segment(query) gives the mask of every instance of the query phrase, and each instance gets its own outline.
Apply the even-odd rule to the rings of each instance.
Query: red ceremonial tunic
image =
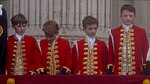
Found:
[[[133,26],[133,27],[129,29],[130,30],[126,33],[122,26],[121,26],[117,28],[112,30],[111,32],[112,34],[112,38],[110,35],[109,40],[109,62],[108,60],[109,65],[113,65],[114,69],[114,74],[117,75],[132,75],[141,74],[142,66],[144,64],[146,64],[146,57],[148,49],[149,46],[147,37],[144,29],[142,29],[134,25]],[[112,39],[113,36],[113,41]]]
[[[21,42],[18,42],[17,38],[13,35],[11,36],[9,36],[7,42],[7,62],[6,67],[8,75],[9,74],[18,75],[22,75],[27,74],[31,71],[34,72],[40,68],[42,68],[41,59],[41,54],[39,48],[35,39],[31,36],[29,36],[25,35],[21,40]]]
[[[106,69],[107,61],[108,50],[106,45],[105,42],[101,41],[97,39],[95,40],[93,49],[91,51],[88,44],[85,39],[81,39],[83,40],[77,41],[77,44],[75,44],[72,50],[73,62],[73,68],[74,74],[81,75],[100,75],[105,74]]]
[[[44,67],[46,70],[47,74],[54,75],[58,74],[63,67],[67,68],[67,69],[71,70],[72,64],[71,47],[70,49],[69,41],[61,38],[59,37],[58,37],[54,44],[54,45],[53,49],[52,46],[48,41],[47,39],[44,39],[40,41],[40,45],[42,54],[42,60]]]

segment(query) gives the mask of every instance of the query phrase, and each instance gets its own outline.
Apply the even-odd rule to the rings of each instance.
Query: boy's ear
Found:
[[[122,15],[120,13],[120,18],[122,18]]]
[[[45,31],[43,29],[42,27],[42,31]]]
[[[80,30],[83,31],[86,29],[83,27],[81,27]]]
[[[136,14],[134,17],[134,21],[136,18]]]
[[[59,32],[56,32],[57,35]]]

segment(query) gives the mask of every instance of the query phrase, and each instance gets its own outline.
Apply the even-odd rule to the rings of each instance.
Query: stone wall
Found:
[[[60,28],[60,32],[59,34],[63,37],[69,39],[71,46],[75,40],[83,38],[85,35],[83,31],[82,30],[82,20],[85,16],[90,15],[94,16],[95,17],[99,20],[99,28],[97,33],[97,37],[102,40],[104,40],[107,44],[108,40],[108,35],[107,31],[112,28],[114,28],[118,26],[122,23],[120,19],[120,9],[122,5],[127,3],[130,4],[134,5],[137,11],[135,24],[145,29],[148,37],[150,39],[150,13],[149,8],[150,10],[150,0],[1,0],[0,3],[3,4],[8,14],[8,18],[9,26],[8,30],[9,34],[10,35],[14,33],[14,30],[11,28],[10,19],[14,14],[20,13],[24,14],[27,18],[29,22],[29,25],[26,34],[34,36],[37,40],[38,41],[43,38],[44,38],[44,35],[41,29],[44,22],[48,20],[54,20],[58,23]]]

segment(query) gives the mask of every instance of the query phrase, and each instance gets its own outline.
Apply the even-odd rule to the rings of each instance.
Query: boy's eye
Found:
[[[124,17],[127,17],[127,15],[124,15]]]
[[[21,26],[15,26],[18,27],[27,27],[25,26],[19,25]]]
[[[97,28],[89,28],[89,30],[97,30]]]
[[[26,24],[17,24],[16,27],[26,27]]]
[[[89,28],[89,30],[92,30],[92,28]]]
[[[129,15],[129,17],[133,17],[133,15]]]

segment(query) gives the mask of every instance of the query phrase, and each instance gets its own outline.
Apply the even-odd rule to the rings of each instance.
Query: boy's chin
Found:
[[[127,26],[128,26],[134,23],[129,22],[131,23],[123,23]]]
[[[90,35],[92,36],[88,36],[91,38],[95,38],[95,35]]]
[[[25,34],[23,33],[17,33],[21,36]]]

